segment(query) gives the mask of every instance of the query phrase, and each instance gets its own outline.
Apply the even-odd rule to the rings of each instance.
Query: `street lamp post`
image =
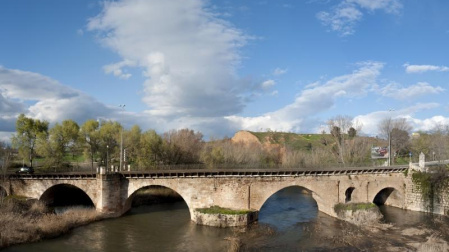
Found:
[[[121,132],[120,135],[121,139],[120,146],[120,164],[119,171],[123,170],[123,128],[121,128]],[[123,111],[125,107],[125,104],[120,104],[119,107],[122,108]]]

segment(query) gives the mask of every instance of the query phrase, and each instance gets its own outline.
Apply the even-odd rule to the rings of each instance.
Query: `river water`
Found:
[[[361,228],[318,212],[316,203],[310,195],[304,193],[298,188],[287,188],[270,197],[261,209],[258,222],[246,228],[217,228],[197,225],[191,222],[189,212],[184,202],[162,203],[134,208],[127,214],[119,218],[105,220],[80,227],[61,237],[36,243],[13,246],[4,250],[9,252],[18,251],[45,251],[49,252],[86,251],[208,251],[229,251],[234,246],[239,247],[241,251],[415,251],[430,239],[437,239],[426,243],[441,243],[443,249],[449,239],[448,235],[449,220],[444,217],[386,207],[380,208],[385,217],[384,224],[375,228]],[[443,251],[445,250],[421,250],[425,251]]]

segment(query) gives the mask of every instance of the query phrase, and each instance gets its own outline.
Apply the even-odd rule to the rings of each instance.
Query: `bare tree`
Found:
[[[394,129],[396,129],[404,131],[409,133],[411,131],[412,127],[408,121],[404,118],[399,118],[395,119],[389,118],[385,118],[387,119],[382,120],[378,125],[380,136],[386,139],[388,138],[388,134]]]
[[[330,119],[329,119],[327,123],[332,136],[335,140],[338,150],[338,155],[341,163],[345,166],[345,140],[347,137],[346,132],[348,132],[353,125],[352,118],[352,117],[345,115],[339,115],[335,117]]]
[[[191,164],[198,163],[200,158],[200,153],[204,144],[203,139],[203,135],[199,132],[194,132],[193,130],[185,129],[179,130],[174,130],[164,133],[163,140],[163,150],[164,162],[167,164]]]
[[[435,127],[431,132],[431,137],[430,146],[431,152],[432,160],[438,160],[440,161],[448,158],[449,146],[449,137],[448,133],[449,126],[447,125],[442,125],[440,124],[435,126]]]
[[[409,132],[411,131],[412,127],[408,121],[404,118],[391,119],[391,117],[385,119],[381,121],[378,125],[379,132],[381,137],[383,137],[389,141],[391,141],[391,150],[389,150],[390,159],[392,154],[396,152],[394,151],[399,151],[404,149],[409,146]]]

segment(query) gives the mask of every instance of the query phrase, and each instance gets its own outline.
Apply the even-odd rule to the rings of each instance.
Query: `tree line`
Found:
[[[136,169],[150,169],[166,165],[204,165],[208,167],[251,167],[255,168],[266,167],[309,168],[328,166],[361,166],[372,165],[371,148],[376,145],[387,146],[389,137],[391,141],[393,162],[401,162],[412,153],[418,154],[423,151],[430,160],[438,160],[447,159],[449,155],[449,127],[439,125],[431,132],[420,132],[418,137],[411,137],[411,125],[404,119],[385,119],[379,123],[379,138],[359,136],[362,126],[348,116],[336,116],[327,121],[327,130],[318,135],[320,141],[310,142],[305,146],[296,146],[285,141],[279,144],[272,144],[274,138],[279,137],[279,133],[273,132],[265,134],[268,143],[248,143],[236,142],[229,138],[204,140],[202,134],[189,129],[171,130],[160,135],[153,130],[143,131],[137,124],[126,131],[118,122],[103,120],[88,120],[81,125],[72,120],[65,120],[50,127],[48,122],[27,117],[21,113],[16,122],[16,133],[12,138],[13,148],[17,149],[19,158],[27,161],[29,166],[33,166],[36,158],[39,158],[39,164],[43,167],[56,169],[70,166],[76,158],[88,162],[91,169],[101,166],[118,165],[120,158],[120,143],[123,136],[124,163]]]
[[[64,120],[50,128],[48,122],[37,119],[29,118],[21,113],[16,122],[16,133],[12,138],[12,146],[18,150],[18,154],[21,159],[26,160],[29,166],[33,166],[34,161],[38,156],[41,161],[41,165],[45,167],[60,167],[69,166],[72,160],[83,155],[85,160],[89,160],[92,170],[97,162],[101,165],[117,165],[120,159],[120,151],[121,137],[123,137],[123,157],[127,163],[141,168],[164,164],[172,165],[197,163],[199,152],[204,142],[202,134],[189,129],[175,130],[167,132],[160,136],[153,129],[143,132],[139,126],[135,125],[130,130],[125,130],[122,125],[117,122],[102,120],[88,120],[81,125],[72,120]]]

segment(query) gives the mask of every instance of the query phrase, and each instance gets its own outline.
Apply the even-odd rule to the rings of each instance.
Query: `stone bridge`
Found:
[[[153,186],[161,186],[169,188],[180,194],[186,203],[193,219],[193,211],[198,208],[206,208],[212,206],[259,211],[268,198],[280,190],[293,186],[300,187],[309,192],[315,200],[319,210],[331,216],[336,216],[334,205],[338,203],[353,202],[371,202],[403,208],[407,208],[406,197],[407,185],[404,173],[409,167],[394,167],[329,169],[309,171],[299,170],[198,170],[131,172],[92,174],[46,174],[24,175],[10,175],[8,179],[0,181],[0,191],[7,194],[19,195],[44,201],[50,203],[55,200],[62,199],[69,202],[78,200],[79,195],[83,195],[95,206],[98,211],[106,213],[122,214],[130,209],[132,200],[136,192],[140,189]]]

